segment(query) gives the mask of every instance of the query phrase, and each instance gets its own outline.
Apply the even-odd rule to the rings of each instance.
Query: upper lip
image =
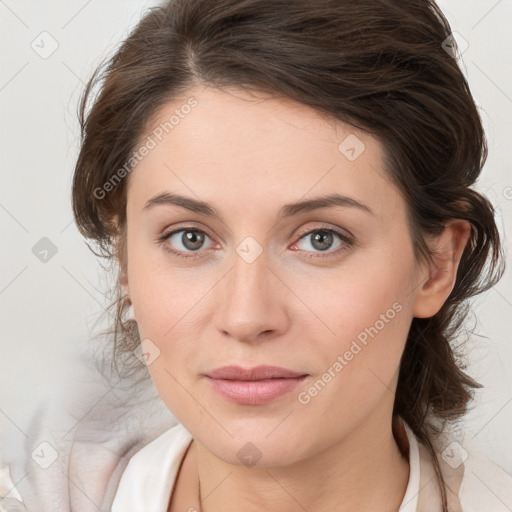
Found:
[[[205,375],[209,377],[217,379],[236,380],[245,380],[249,381],[254,380],[260,380],[276,378],[295,378],[307,375],[306,373],[297,372],[287,369],[275,366],[262,365],[260,366],[245,369],[239,366],[235,366],[231,365],[218,368],[208,372]]]

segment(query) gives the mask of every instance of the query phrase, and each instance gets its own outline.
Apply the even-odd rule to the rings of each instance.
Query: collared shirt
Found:
[[[180,464],[193,438],[189,431],[182,425],[178,423],[132,456],[121,478],[112,507],[112,512],[167,512],[170,498],[175,484]],[[478,453],[469,453],[459,444],[454,441],[448,445],[437,455],[447,487],[448,508],[450,512],[512,512],[512,477],[499,466]],[[408,452],[410,471],[407,488],[398,512],[442,512],[441,492],[437,480],[433,463],[426,447],[419,443],[409,426],[402,421],[403,428],[406,435],[402,437],[403,448]]]

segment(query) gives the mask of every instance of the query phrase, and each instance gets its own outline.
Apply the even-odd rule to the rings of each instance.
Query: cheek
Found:
[[[151,282],[147,282],[148,296],[141,299],[141,313],[137,319],[140,336],[143,344],[151,340],[148,345],[156,355],[148,365],[148,370],[157,391],[169,410],[182,422],[187,420],[181,415],[191,410],[190,403],[191,399],[190,390],[194,389],[194,385],[200,368],[197,362],[201,360],[198,353],[198,329],[194,325],[193,316],[190,311],[193,305],[189,305],[187,299],[180,300],[180,294],[174,295],[174,301],[166,301],[158,292],[158,288],[153,288]]]
[[[310,288],[310,292],[306,299],[311,305],[311,309],[319,312],[322,323],[315,319],[320,326],[318,340],[318,353],[326,370],[338,361],[338,368],[341,378],[337,379],[339,386],[345,386],[349,381],[351,389],[357,389],[361,394],[372,393],[375,386],[382,388],[382,382],[389,384],[398,368],[412,318],[411,309],[411,280],[413,264],[412,253],[408,253],[406,245],[399,259],[395,248],[367,254],[343,268],[320,287]],[[317,284],[322,285],[321,279]]]
[[[201,327],[210,320],[213,306],[216,302],[212,296],[212,288],[218,280],[215,275],[199,277],[189,270],[168,274],[149,271],[144,280],[137,287],[137,302],[134,306],[141,335],[159,340],[165,347],[171,346],[180,351],[190,350],[191,343]]]
[[[194,268],[184,266],[178,267],[166,253],[164,249],[144,240],[144,234],[135,232],[128,244],[128,279],[136,316],[141,337],[154,338],[163,341],[171,337],[194,317],[194,306],[208,290],[204,279],[198,279]]]
[[[394,387],[411,319],[410,308],[406,301],[406,295],[398,280],[383,280],[379,283],[374,279],[371,286],[355,286],[337,295],[331,294],[332,301],[326,302],[321,317],[330,324],[334,332],[320,337],[314,355],[317,362],[318,373],[311,385],[300,397],[300,403],[306,405],[302,411],[313,417],[325,417],[326,408],[334,421],[326,423],[325,428],[331,430],[332,436],[337,436],[339,421],[346,421],[346,412],[350,411],[352,422],[362,418],[382,400],[392,400]]]
[[[355,337],[361,332],[377,323],[379,330],[383,330],[380,320],[381,315],[385,315],[384,321],[386,326],[394,324],[397,309],[405,310],[412,297],[411,290],[412,260],[407,251],[400,256],[390,247],[379,250],[375,248],[365,253],[355,254],[344,264],[329,272],[317,273],[313,279],[310,275],[302,280],[295,289],[307,305],[313,310],[329,329],[331,337],[346,341]]]

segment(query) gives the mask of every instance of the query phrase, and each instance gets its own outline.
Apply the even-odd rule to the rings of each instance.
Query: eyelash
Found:
[[[343,245],[335,250],[313,256],[305,256],[309,258],[320,258],[331,257],[349,249],[355,245],[354,241],[346,235],[337,230],[324,225],[312,229],[298,234],[299,240],[301,240],[311,234],[318,232],[327,232],[338,236],[343,243]],[[202,233],[211,238],[205,231],[191,226],[187,227],[182,227],[166,233],[157,238],[156,242],[158,245],[162,245],[173,235],[180,232],[195,232]],[[178,257],[185,258],[199,258],[196,253],[189,254],[185,253],[185,255],[180,251],[172,249],[169,245],[165,245],[164,250]]]

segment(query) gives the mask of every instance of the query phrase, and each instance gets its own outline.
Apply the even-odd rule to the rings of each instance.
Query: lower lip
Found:
[[[258,405],[267,403],[295,389],[308,375],[295,378],[280,378],[250,381],[215,379],[207,377],[213,389],[225,398],[237,404],[250,405]]]

